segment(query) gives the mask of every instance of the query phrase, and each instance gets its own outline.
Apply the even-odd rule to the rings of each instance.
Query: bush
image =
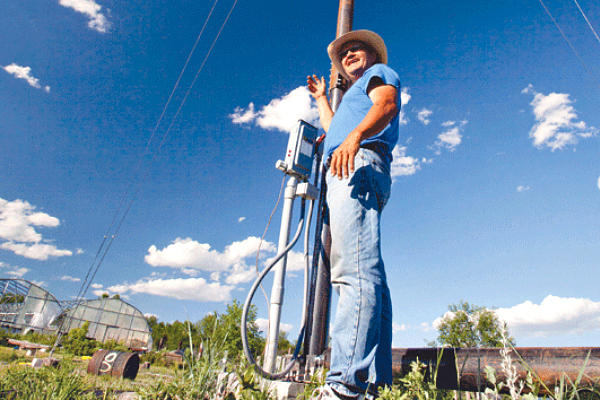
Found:
[[[86,322],[79,328],[75,328],[70,331],[67,336],[63,339],[62,344],[63,348],[69,353],[80,356],[90,356],[103,345],[95,340],[86,338],[86,336],[90,322]]]

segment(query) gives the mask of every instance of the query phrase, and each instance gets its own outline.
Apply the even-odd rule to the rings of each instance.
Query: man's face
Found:
[[[376,55],[364,44],[361,42],[353,41],[344,44],[341,48],[339,55],[341,63],[347,75],[349,75],[353,82],[360,78],[365,71],[375,63],[376,59]]]

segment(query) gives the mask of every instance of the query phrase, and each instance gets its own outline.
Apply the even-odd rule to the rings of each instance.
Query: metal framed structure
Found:
[[[31,282],[21,279],[0,279],[0,327],[4,328],[10,331],[23,334],[32,331],[43,333],[55,333],[57,328],[55,324],[57,318],[63,311],[61,304],[50,292]]]
[[[141,311],[132,305],[118,298],[102,298],[90,300],[70,301],[59,302],[50,292],[31,282],[21,279],[0,279],[0,327],[15,333],[25,334],[31,331],[48,334],[57,334],[59,329],[64,335],[72,329],[81,327],[84,323],[89,322],[87,336],[101,342],[112,340],[116,341],[134,350],[147,351],[152,348],[152,341],[151,330],[146,319]]]
[[[146,351],[152,349],[152,340],[151,331],[147,321],[142,312],[132,305],[118,298],[100,298],[92,300],[85,300],[67,310],[59,317],[65,319],[62,329],[62,333],[67,333],[72,329],[81,327],[84,323],[89,322],[87,336],[101,342],[112,340],[119,342],[132,349]]]

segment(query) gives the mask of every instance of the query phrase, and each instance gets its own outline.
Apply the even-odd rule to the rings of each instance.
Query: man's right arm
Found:
[[[326,84],[324,78],[318,79],[315,75],[311,76],[307,76],[307,85],[310,92],[317,104],[320,120],[321,125],[325,132],[327,132],[329,128],[333,115],[334,114],[332,110],[326,95]]]

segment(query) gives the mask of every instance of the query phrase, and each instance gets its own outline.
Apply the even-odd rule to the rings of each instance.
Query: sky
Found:
[[[58,299],[74,299],[90,268],[98,267],[86,297],[118,294],[144,312],[165,321],[200,319],[212,311],[223,312],[232,300],[244,301],[255,274],[257,248],[284,179],[274,162],[284,158],[289,129],[299,117],[318,125],[318,112],[305,87],[306,74],[330,75],[326,46],[335,36],[338,2],[198,1],[33,0],[4,2],[0,24],[0,278],[23,278],[49,289]],[[600,344],[600,299],[597,288],[600,253],[600,168],[599,155],[600,99],[600,4],[591,0],[419,1],[355,1],[354,28],[375,30],[386,40],[390,65],[402,78],[400,139],[394,153],[392,194],[382,217],[382,249],[392,295],[395,347],[422,347],[437,337],[435,327],[450,305],[464,300],[496,311],[520,346],[596,346]],[[303,260],[300,243],[289,256],[282,324],[292,337],[298,333],[301,315]],[[277,208],[261,247],[259,269],[275,254],[282,207]],[[261,325],[267,316],[263,294],[255,296]]]

